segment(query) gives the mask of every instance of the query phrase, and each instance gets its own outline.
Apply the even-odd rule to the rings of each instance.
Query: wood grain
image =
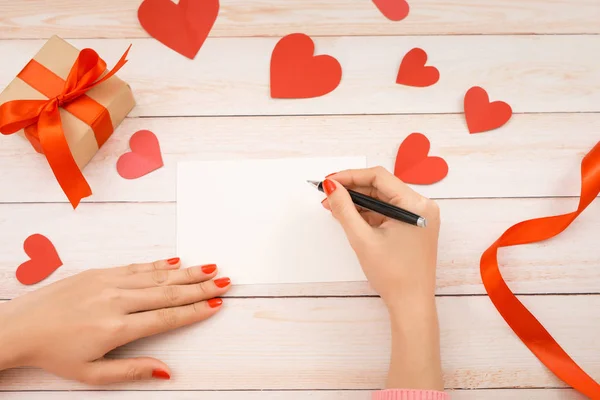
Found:
[[[84,171],[95,195],[83,200],[90,202],[113,201],[175,201],[177,161],[187,160],[345,156],[366,155],[369,166],[382,165],[392,171],[399,144],[412,132],[422,132],[431,140],[430,154],[443,157],[449,165],[449,175],[439,183],[425,186],[413,185],[414,189],[429,198],[578,196],[580,188],[580,164],[583,157],[600,138],[600,114],[534,114],[516,115],[508,126],[498,131],[469,136],[462,115],[415,115],[337,116],[205,118],[128,118],[117,130],[111,139],[100,150]],[[0,137],[0,171],[7,171],[0,174],[0,202],[67,202],[66,197],[61,191],[44,157],[35,153],[27,141],[19,137]],[[129,137],[139,129],[150,129],[158,136],[166,166],[138,180],[125,180],[118,175],[115,168],[118,157],[129,150]]]
[[[69,208],[44,159],[19,137],[0,137],[0,299],[10,299],[83,270],[176,256],[175,179],[178,160],[367,155],[369,164],[392,168],[398,145],[411,132],[425,133],[432,142],[431,154],[445,157],[451,169],[447,178],[435,185],[414,188],[429,197],[441,198],[442,220],[437,287],[445,380],[453,399],[583,400],[545,369],[512,333],[484,294],[479,275],[479,256],[507,227],[523,219],[571,211],[576,207],[578,197],[580,159],[600,138],[600,3],[596,0],[413,0],[409,17],[396,23],[384,18],[370,0],[221,0],[221,12],[207,42],[194,60],[187,60],[149,37],[136,19],[140,0],[109,0],[90,2],[29,0],[0,3],[0,90],[9,83],[50,35],[59,34],[80,48],[93,47],[111,66],[132,42],[129,64],[118,74],[132,86],[138,105],[84,171],[95,192],[76,212]],[[115,357],[150,355],[166,361],[173,370],[173,380],[90,388],[28,368],[0,372],[0,396],[9,400],[105,400],[205,399],[210,400],[367,400],[384,382],[389,354],[388,318],[383,306],[365,281],[323,284],[236,286],[227,296],[223,311],[205,323],[127,345],[114,353]],[[597,236],[600,226],[600,203],[596,202],[562,236],[543,243],[502,250],[500,256],[503,275],[516,293],[555,295],[520,296],[524,302],[590,376],[600,376],[597,341],[600,282]],[[341,85],[329,95],[314,99],[283,101],[269,98],[269,59],[277,39],[293,32],[304,32],[314,37],[317,54],[330,54],[339,60],[344,71]],[[474,84],[487,88],[492,100],[507,100],[517,114],[501,130],[469,136],[461,114],[464,92]],[[115,173],[116,159],[128,149],[128,138],[138,129],[152,129],[160,139],[166,167],[141,179],[126,182]],[[15,281],[15,268],[27,258],[22,249],[23,239],[36,231],[48,235],[57,246],[65,265],[40,284],[27,288]],[[439,83],[429,88],[408,88],[394,84],[400,60],[412,47],[423,47],[442,74]]]
[[[224,390],[375,389],[383,386],[390,356],[388,314],[379,298],[279,298],[275,299],[226,299],[221,312],[205,322],[166,334],[141,340],[127,345],[115,352],[114,357],[150,356],[159,358],[169,365],[173,378],[170,382],[142,382],[112,385],[110,389],[161,390]],[[561,387],[565,386],[539,362],[510,330],[486,297],[443,297],[438,300],[445,385],[449,388],[513,388],[516,382],[523,387]],[[600,296],[582,296],[524,297],[524,302],[571,355],[592,376],[600,375],[600,362],[596,356],[598,347],[595,329],[600,323],[600,317],[596,311],[600,305]],[[87,386],[58,379],[40,370],[23,368],[6,371],[0,375],[0,385],[6,390],[76,390]]]
[[[9,299],[57,280],[89,268],[103,268],[137,262],[146,262],[176,256],[176,205],[172,203],[101,203],[83,205],[74,213],[68,204],[0,204],[0,242],[4,251],[0,261],[0,298]],[[443,200],[439,202],[443,220],[438,261],[438,294],[485,294],[479,275],[479,260],[483,251],[512,224],[525,219],[570,211],[576,208],[577,199],[497,199],[493,200]],[[501,251],[500,260],[505,278],[516,293],[600,293],[600,253],[593,250],[597,245],[597,233],[600,228],[600,202],[594,202],[567,231],[553,240],[528,246],[521,246]],[[42,233],[52,240],[59,252],[64,263],[47,281],[32,287],[22,285],[15,280],[15,269],[27,258],[22,249],[23,240],[33,233]],[[265,285],[246,285],[235,287],[228,296],[274,296],[375,295],[366,282],[321,284]],[[212,263],[220,260],[205,260]]]
[[[237,400],[241,399],[248,400],[371,400],[371,391],[366,390],[360,391],[346,390],[342,391],[201,391],[169,391],[168,394],[163,391],[126,392],[110,391],[40,392],[2,392],[3,399],[10,400],[79,400],[83,398],[91,400],[164,400],[167,395],[170,400]],[[483,389],[479,390],[453,390],[447,391],[453,400],[504,400],[508,399],[515,400],[583,400],[584,397],[569,389]]]
[[[327,37],[316,40],[316,53],[335,56],[343,67],[343,78],[339,87],[326,96],[310,99],[291,100],[271,99],[269,93],[269,67],[271,52],[278,38],[214,38],[207,40],[196,60],[192,61],[173,52],[152,39],[76,40],[71,41],[77,48],[92,47],[112,65],[129,46],[133,44],[128,63],[118,75],[131,85],[138,104],[130,116],[276,115],[460,113],[465,92],[475,84],[487,89],[492,100],[508,101],[515,112],[599,112],[600,106],[600,35],[580,36],[449,36]],[[427,88],[413,88],[397,85],[395,79],[401,59],[412,47],[421,47],[429,53],[429,63],[438,67],[441,75],[439,83]],[[0,83],[6,86],[43,44],[42,40],[7,41],[0,41]]]
[[[212,37],[249,36],[281,36],[297,31],[313,35],[346,35],[469,34],[537,34],[600,33],[600,8],[596,0],[558,0],[550,2],[541,0],[488,0],[484,2],[476,0],[422,0],[410,2],[411,9],[408,17],[401,22],[391,22],[381,15],[371,1],[336,0],[325,2],[317,0],[221,0],[220,15],[211,33]],[[137,9],[141,0],[108,0],[100,2],[74,2],[70,0],[54,0],[50,10],[44,0],[31,0],[24,2],[1,2],[0,7],[0,38],[44,38],[56,34],[70,38],[101,38],[147,37],[137,20]]]

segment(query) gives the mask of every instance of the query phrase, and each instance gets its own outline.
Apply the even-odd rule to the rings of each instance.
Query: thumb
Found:
[[[326,179],[323,183],[323,190],[327,196],[329,205],[334,217],[339,221],[350,241],[352,242],[357,238],[363,237],[371,227],[361,216],[355,206],[347,190],[338,182],[331,179]]]
[[[143,357],[138,358],[122,359],[107,359],[105,358],[86,364],[82,371],[84,383],[95,385],[102,385],[121,382],[147,380],[150,379],[170,379],[170,371],[166,364],[159,360],[153,358]]]

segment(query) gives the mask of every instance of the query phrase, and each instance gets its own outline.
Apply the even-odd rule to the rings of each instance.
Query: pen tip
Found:
[[[420,227],[426,227],[427,223],[426,224],[426,219],[422,217],[419,217],[417,221],[417,226]]]
[[[319,183],[320,182],[309,180],[306,181],[306,182],[315,187],[318,187]]]

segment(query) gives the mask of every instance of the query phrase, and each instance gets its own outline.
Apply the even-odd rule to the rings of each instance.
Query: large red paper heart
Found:
[[[300,33],[296,33],[285,36],[276,44],[271,57],[270,75],[271,97],[276,98],[311,98],[324,95],[334,90],[340,84],[342,73],[341,65],[336,59],[328,55],[314,56],[314,43],[309,36]]]
[[[404,0],[373,0],[373,2],[384,16],[389,19],[393,21],[399,21],[407,17],[409,13],[409,4]]]
[[[425,66],[428,57],[426,52],[422,49],[418,48],[412,48],[404,57],[399,68],[396,83],[409,86],[420,87],[425,87],[433,85],[438,81],[440,76],[437,68],[432,66]]]
[[[25,253],[31,258],[19,266],[16,271],[16,277],[18,281],[25,285],[31,285],[37,283],[46,278],[63,264],[54,246],[48,238],[40,234],[33,234],[26,239],[23,246]]]
[[[155,135],[151,131],[145,130],[141,130],[133,134],[130,140],[130,147],[132,151],[124,154],[117,160],[117,170],[120,176],[126,179],[136,179],[164,166],[161,154],[159,142]]]
[[[430,148],[430,143],[426,136],[420,133],[412,133],[403,141],[398,150],[394,171],[394,175],[404,182],[414,184],[419,184],[423,185],[436,183],[446,177],[448,173],[448,166],[445,160],[440,157],[434,157],[428,156]]]
[[[483,88],[475,86],[468,90],[464,98],[464,109],[467,126],[471,134],[483,132],[498,128],[505,124],[512,117],[512,110],[509,104],[502,101],[495,101],[490,103],[488,94]]]
[[[181,0],[176,4],[170,0],[144,0],[138,10],[138,18],[143,28],[153,37],[171,49],[191,59],[195,57],[211,30],[216,20],[219,10],[219,0]]]

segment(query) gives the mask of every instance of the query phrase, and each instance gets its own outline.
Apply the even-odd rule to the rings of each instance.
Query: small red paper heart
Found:
[[[324,95],[334,90],[340,84],[342,73],[341,65],[336,59],[328,55],[314,56],[314,43],[309,36],[299,33],[295,33],[286,36],[279,40],[274,49],[271,57],[270,74],[271,98],[311,98]]]
[[[448,166],[445,160],[440,157],[434,157],[428,156],[430,148],[430,143],[426,136],[420,133],[412,133],[403,141],[398,150],[394,171],[394,175],[406,183],[426,185],[435,183],[446,177],[448,173]]]
[[[432,66],[425,66],[428,57],[426,52],[422,49],[418,48],[412,48],[404,57],[400,65],[396,81],[396,83],[409,86],[420,87],[426,87],[435,84],[439,79],[440,75],[438,69]]]
[[[151,131],[145,130],[140,130],[132,135],[130,139],[130,147],[132,151],[121,155],[117,162],[117,170],[120,176],[126,179],[135,179],[143,176],[163,166],[163,162],[161,154],[160,147],[157,137]]]
[[[39,282],[46,278],[63,264],[54,246],[48,238],[40,234],[33,234],[26,239],[23,246],[25,253],[31,258],[19,266],[16,271],[16,277],[19,282],[25,285],[31,285]]]
[[[495,101],[490,104],[488,94],[483,88],[475,86],[468,90],[464,98],[464,111],[467,125],[470,133],[479,133],[495,129],[504,125],[512,117],[512,110],[509,104],[502,101]]]
[[[399,21],[407,17],[409,13],[409,4],[404,0],[373,0],[373,2],[384,16],[389,19],[393,21]]]
[[[176,4],[170,0],[144,0],[138,10],[138,18],[142,26],[148,34],[173,50],[191,59],[195,57],[213,27],[219,12],[219,0],[181,0]]]

